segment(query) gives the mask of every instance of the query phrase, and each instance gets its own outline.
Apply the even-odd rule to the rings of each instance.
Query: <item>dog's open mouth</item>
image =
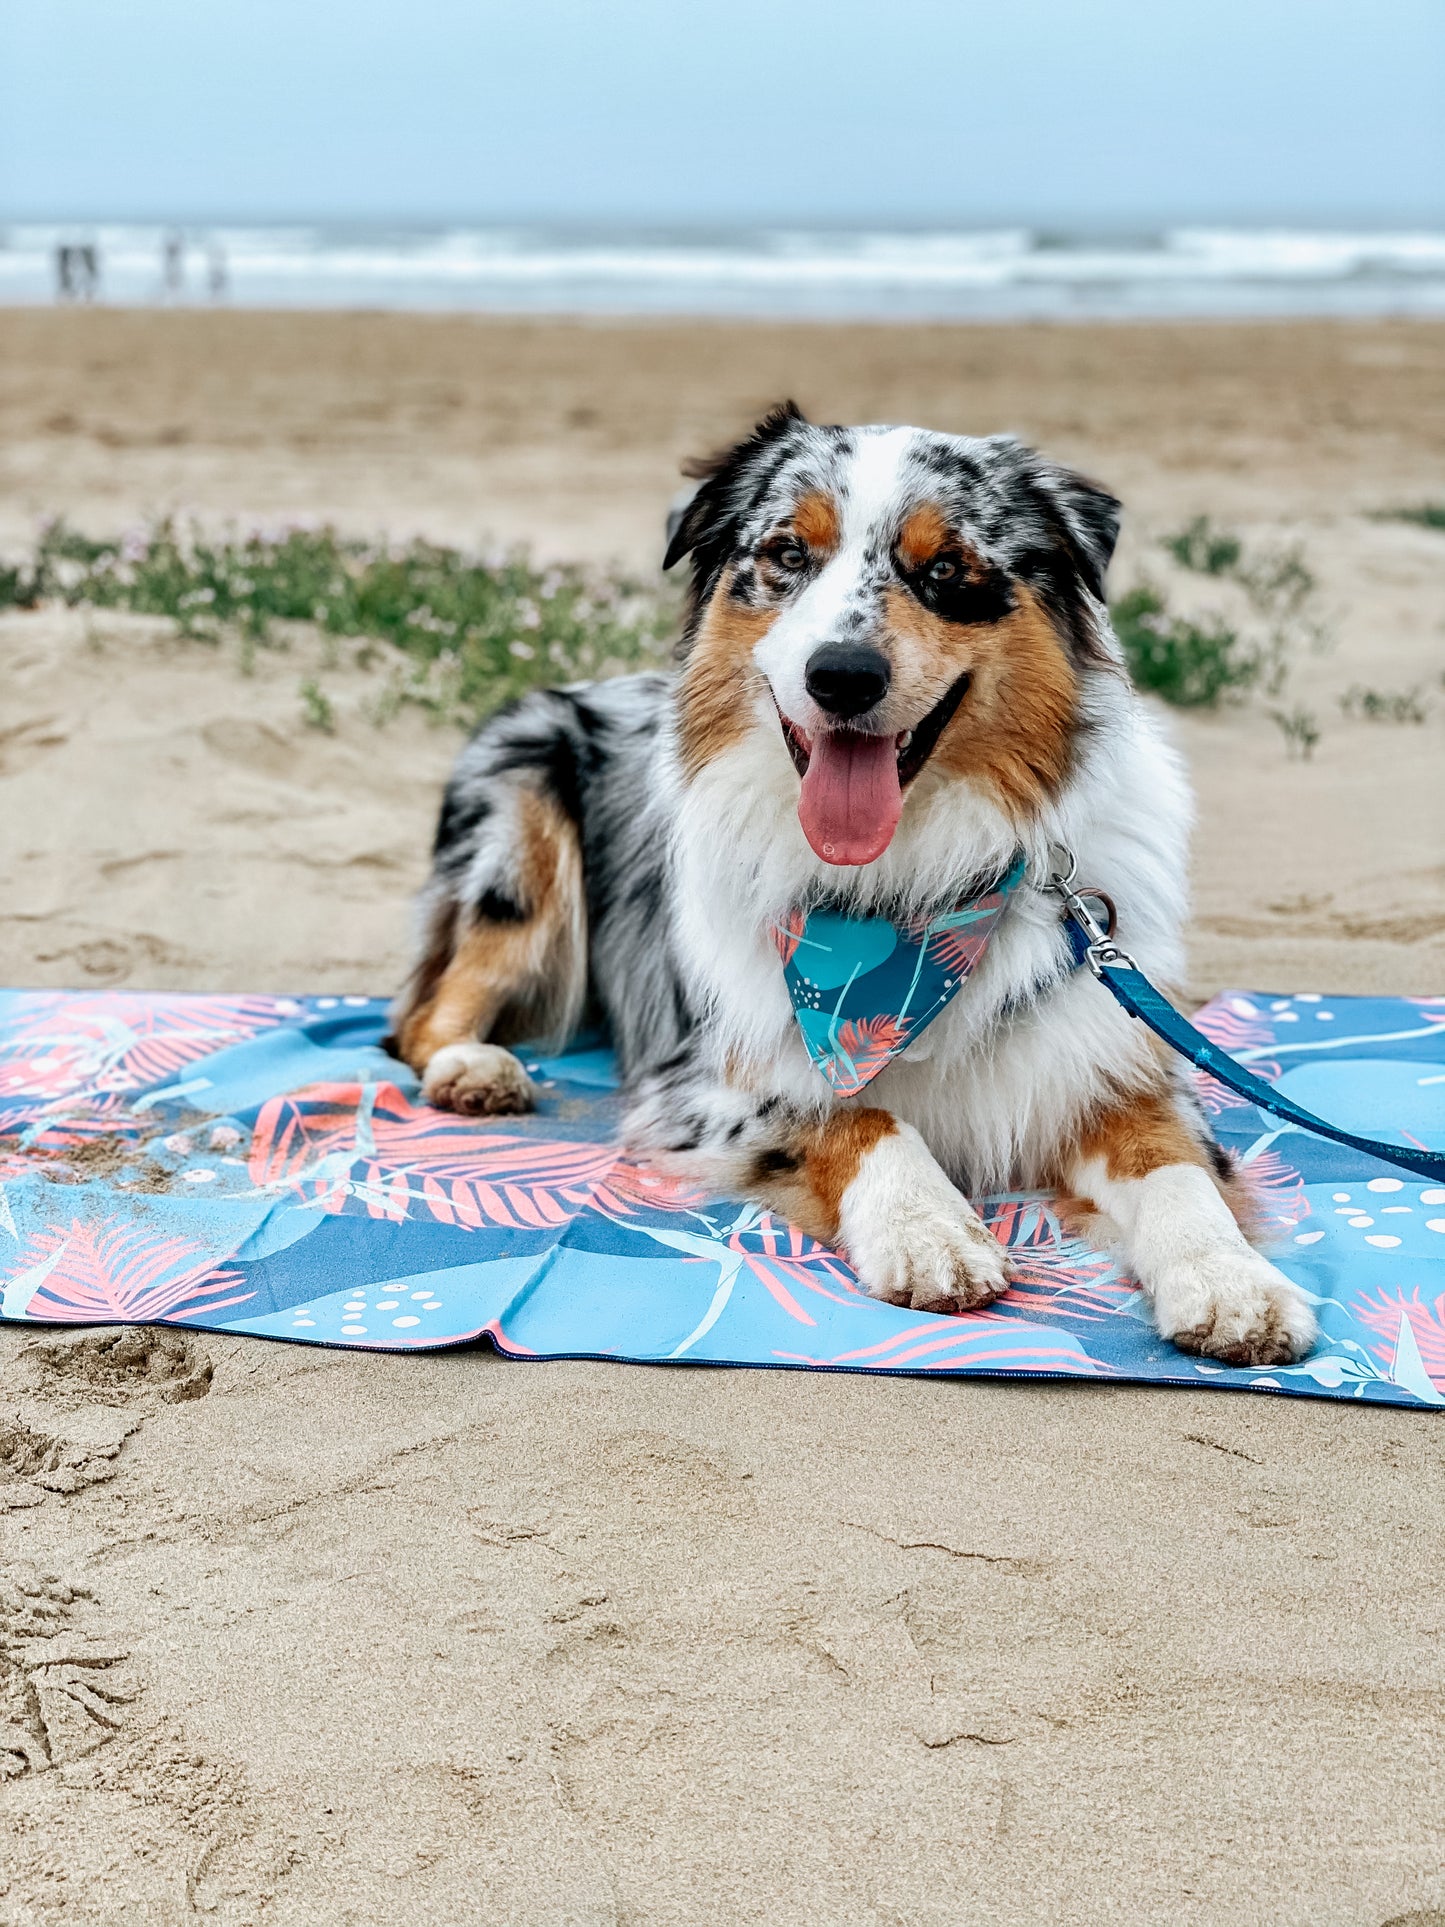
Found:
[[[901,815],[904,789],[921,770],[966,693],[971,678],[965,672],[915,728],[891,736],[835,727],[810,737],[778,709],[784,739],[801,780],[799,818],[807,840],[817,855],[835,865],[858,866],[874,861],[889,846]]]

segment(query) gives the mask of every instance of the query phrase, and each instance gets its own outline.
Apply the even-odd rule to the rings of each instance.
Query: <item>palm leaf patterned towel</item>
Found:
[[[1300,1365],[1246,1371],[1186,1357],[1156,1338],[1134,1285],[1106,1256],[1065,1235],[1046,1197],[1018,1195],[979,1201],[1016,1263],[1016,1284],[986,1312],[947,1318],[884,1306],[861,1293],[843,1257],[757,1209],[697,1194],[620,1155],[609,1057],[598,1043],[529,1063],[545,1100],[536,1116],[487,1123],[425,1108],[410,1074],[381,1050],[386,1006],[373,998],[0,992],[0,1306],[6,1319],[37,1325],[162,1323],[357,1348],[412,1351],[486,1339],[510,1358],[586,1357],[888,1372],[1099,1378],[1303,1393],[1422,1407],[1445,1406],[1445,1192],[1285,1126],[1201,1078],[1200,1090],[1221,1139],[1252,1167],[1273,1222],[1273,1255],[1317,1301],[1323,1341]],[[1197,1019],[1209,1036],[1303,1104],[1378,1136],[1445,1149],[1445,1000],[1229,994],[1214,1000]],[[866,1014],[843,1041],[855,1067],[891,1040]]]

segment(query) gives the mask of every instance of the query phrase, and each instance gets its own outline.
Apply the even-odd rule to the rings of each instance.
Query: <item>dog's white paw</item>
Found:
[[[840,1204],[840,1233],[856,1274],[871,1294],[887,1302],[929,1312],[954,1313],[986,1306],[1009,1286],[1007,1255],[966,1200],[950,1183],[912,1127],[902,1126],[868,1152]]]
[[[438,1107],[469,1115],[498,1115],[528,1112],[535,1107],[535,1089],[515,1055],[496,1045],[472,1041],[446,1046],[434,1053],[426,1065],[421,1090],[426,1101]]]
[[[1318,1337],[1318,1327],[1308,1298],[1268,1260],[1252,1249],[1225,1246],[1171,1265],[1155,1284],[1155,1318],[1160,1333],[1184,1351],[1208,1356],[1234,1366],[1269,1366],[1303,1358]]]
[[[1005,1256],[999,1244],[966,1207],[957,1214],[924,1215],[896,1223],[890,1236],[878,1241],[880,1248],[862,1253],[850,1245],[850,1255],[858,1275],[872,1295],[889,1303],[934,1313],[956,1313],[986,1306],[1006,1290],[1009,1282]]]

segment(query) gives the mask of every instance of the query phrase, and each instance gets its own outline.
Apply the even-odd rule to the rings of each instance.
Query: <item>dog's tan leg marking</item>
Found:
[[[586,986],[585,904],[576,831],[556,806],[529,791],[518,798],[518,880],[525,911],[517,920],[474,919],[458,937],[428,996],[403,1018],[398,1041],[403,1058],[422,1076],[424,1097],[439,1106],[473,1114],[515,1113],[533,1108],[534,1089],[517,1059],[497,1043],[485,1041],[494,1031],[513,1036],[543,1032],[564,1033],[574,1023]]]
[[[797,1121],[780,1139],[757,1155],[744,1181],[750,1193],[808,1233],[825,1242],[839,1241],[843,1200],[870,1152],[900,1128],[890,1113],[877,1107],[838,1112],[820,1120]]]
[[[823,1240],[842,1243],[861,1282],[876,1298],[922,1311],[957,1312],[987,1304],[1008,1286],[1006,1255],[968,1203],[946,1177],[916,1130],[880,1108],[840,1112],[803,1130],[797,1143],[798,1170],[771,1181],[759,1170],[758,1184],[790,1219]]]
[[[399,1041],[403,1058],[421,1073],[437,1050],[461,1041],[479,1039],[522,986],[531,935],[522,927],[480,921],[467,930],[458,942],[428,1001],[411,1014],[402,1026]]]
[[[637,1086],[627,1117],[626,1138],[634,1153],[725,1196],[744,1197],[766,1207],[825,1243],[841,1243],[866,1289],[882,1299],[928,1311],[958,1311],[984,1304],[1007,1288],[1005,1253],[939,1167],[918,1131],[882,1108],[841,1106],[823,1115],[791,1106],[733,1061],[720,1079],[699,1065],[665,1066]]]
[[[525,989],[533,935],[524,925],[478,923],[463,938],[441,978],[432,1001],[404,1027],[400,1041],[404,1058],[421,1074],[424,1098],[439,1107],[475,1115],[525,1112],[533,1108],[535,1092],[524,1070],[511,1051],[481,1040],[503,1011]]]
[[[1246,1201],[1210,1170],[1207,1152],[1168,1095],[1150,1094],[1118,1102],[1086,1130],[1067,1169],[1067,1181],[1107,1219],[1127,1264],[1153,1302],[1159,1333],[1186,1351],[1208,1355],[1235,1366],[1264,1366],[1292,1361],[1306,1354],[1318,1333],[1306,1296],[1248,1242],[1239,1224]]]

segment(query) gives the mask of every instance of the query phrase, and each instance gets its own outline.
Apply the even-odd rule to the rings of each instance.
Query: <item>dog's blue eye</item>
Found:
[[[778,566],[789,572],[796,572],[804,567],[807,559],[806,554],[802,547],[796,544],[787,544],[775,552],[775,560]]]
[[[941,583],[952,579],[958,574],[958,567],[955,562],[947,558],[940,557],[932,563],[927,573],[930,580]]]

